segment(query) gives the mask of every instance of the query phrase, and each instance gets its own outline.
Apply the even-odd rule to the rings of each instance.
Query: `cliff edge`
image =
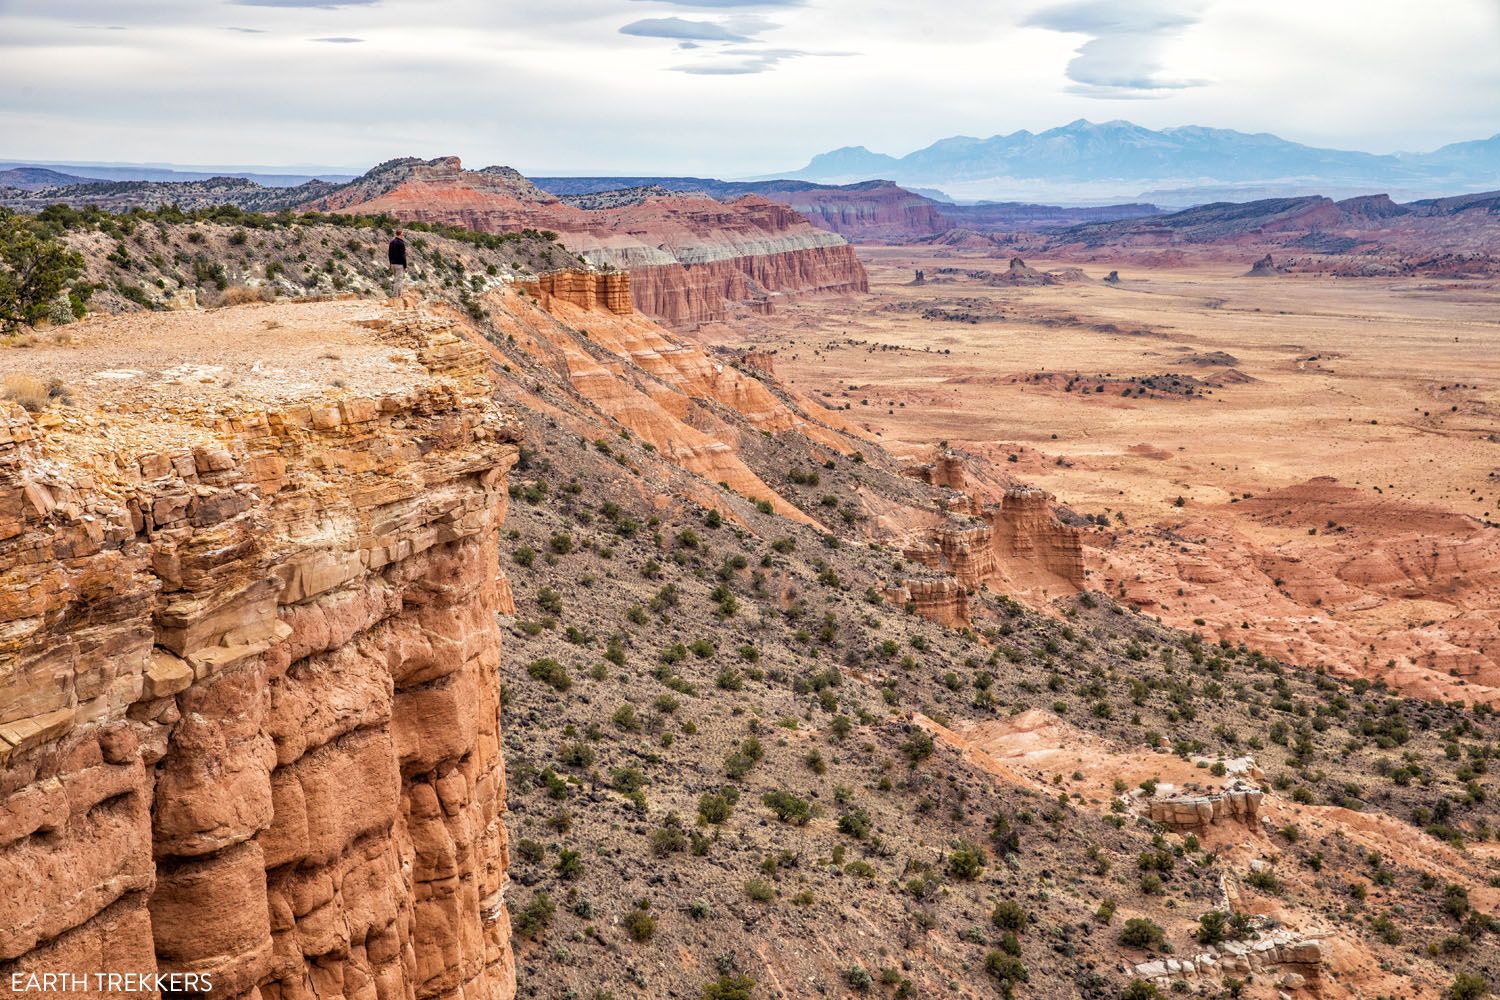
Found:
[[[497,611],[510,601],[495,551],[518,425],[493,402],[487,357],[442,323],[365,302],[331,302],[189,314],[125,316],[86,325],[72,342],[6,354],[11,401],[0,404],[0,875],[0,981],[42,972],[160,972],[209,976],[213,997],[455,997],[505,1000],[515,993],[505,893],[504,772],[500,755]],[[90,981],[89,996],[157,995]]]

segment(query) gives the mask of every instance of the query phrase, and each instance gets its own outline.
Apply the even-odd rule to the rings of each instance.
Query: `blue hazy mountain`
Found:
[[[817,154],[805,167],[777,176],[837,184],[877,178],[938,188],[961,197],[993,197],[1042,187],[1101,197],[1210,189],[1252,188],[1258,192],[1282,188],[1289,196],[1315,189],[1321,192],[1392,191],[1433,196],[1500,187],[1500,137],[1448,145],[1428,153],[1377,154],[1308,146],[1271,135],[1190,125],[1155,130],[1124,121],[1097,123],[1081,120],[1036,134],[1026,130],[983,138],[955,135],[898,158],[855,145]]]

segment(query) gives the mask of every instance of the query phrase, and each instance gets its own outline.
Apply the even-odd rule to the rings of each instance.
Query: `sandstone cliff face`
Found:
[[[554,300],[565,302],[585,310],[598,309],[621,315],[633,313],[629,272],[618,271],[605,273],[568,270],[539,275],[535,280],[521,283],[521,287],[540,299],[544,308],[551,308]]]
[[[867,292],[867,276],[853,250],[842,237],[815,227],[788,206],[752,194],[726,204],[698,194],[647,196],[611,207],[591,211],[557,200],[505,168],[466,171],[454,156],[428,161],[395,161],[303,207],[319,210],[388,213],[405,220],[447,223],[486,232],[510,232],[528,228],[555,231],[564,245],[593,263],[631,272],[630,289],[636,308],[673,326],[688,327],[724,318],[736,303],[766,312],[778,295],[817,292]]]
[[[767,196],[785,202],[816,225],[856,241],[902,240],[940,234],[952,228],[954,224],[933,200],[906,190],[888,181],[873,181],[860,184],[784,192],[770,192]]]
[[[925,530],[903,550],[905,557],[940,577],[930,581],[907,580],[887,596],[914,604],[918,613],[946,624],[968,624],[968,596],[986,585],[1041,602],[1079,591],[1086,581],[1081,533],[1057,520],[1051,510],[1051,495],[1034,488],[1016,487],[1005,490],[998,503],[980,505],[961,497],[972,518],[948,521]],[[925,481],[964,481],[963,463],[954,456],[945,456],[936,463],[906,468],[906,474]],[[907,598],[898,592],[903,587],[911,593]]]
[[[44,971],[184,972],[210,976],[213,997],[511,998],[515,990],[505,893],[504,777],[499,742],[497,535],[517,433],[491,400],[486,357],[439,324],[381,317],[368,303],[297,306],[297,320],[260,324],[255,309],[94,323],[78,347],[43,349],[25,360],[39,375],[66,374],[77,405],[30,414],[8,403],[0,421],[0,875],[0,977]],[[155,354],[135,346],[148,332]]]

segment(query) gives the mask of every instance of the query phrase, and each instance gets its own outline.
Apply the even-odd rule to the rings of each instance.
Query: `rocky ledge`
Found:
[[[0,981],[35,972],[189,973],[210,978],[213,997],[509,998],[515,992],[507,913],[496,610],[508,602],[495,550],[518,433],[493,400],[486,357],[441,322],[364,303],[335,302],[121,318],[86,325],[73,342],[8,354],[8,385],[55,383],[53,393],[0,409],[0,883]],[[89,995],[156,995],[102,987]]]

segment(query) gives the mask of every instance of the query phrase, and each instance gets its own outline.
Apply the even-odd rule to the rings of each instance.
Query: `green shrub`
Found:
[[[1119,943],[1124,946],[1152,950],[1161,949],[1165,943],[1164,930],[1149,918],[1128,918],[1118,937]]]
[[[612,721],[619,729],[629,732],[639,731],[640,725],[634,706],[629,703],[624,703],[612,714]]]
[[[862,840],[869,835],[873,827],[873,823],[868,813],[863,808],[855,808],[841,815],[837,824],[839,831],[858,840]]]
[[[872,986],[874,981],[870,973],[860,966],[856,965],[850,967],[843,972],[843,978],[847,985],[853,990],[860,993],[867,993]]]
[[[699,819],[704,823],[716,825],[725,823],[732,815],[734,804],[728,795],[720,793],[706,793],[699,797],[697,810]]]
[[[1003,993],[1007,996],[1011,995],[1014,984],[1029,982],[1029,973],[1024,964],[1017,958],[997,949],[987,952],[985,959],[985,968],[987,973],[997,980]]]
[[[804,825],[812,818],[812,807],[808,801],[784,791],[778,790],[765,793],[762,797],[763,804],[770,808],[782,822],[798,826]]]
[[[646,942],[653,938],[657,929],[657,919],[649,913],[649,903],[642,901],[623,918],[622,923],[632,940],[639,942]]]
[[[722,975],[716,980],[704,985],[701,996],[702,1000],[754,1000],[753,991],[757,981],[744,976]]]
[[[527,940],[533,940],[549,927],[555,914],[555,906],[546,892],[538,890],[526,907],[515,913],[512,924],[514,933]]]
[[[982,848],[970,843],[962,842],[950,854],[948,860],[948,872],[951,877],[965,881],[972,881],[978,878],[984,867],[984,856]]]
[[[767,881],[757,878],[751,878],[744,883],[744,891],[749,898],[758,902],[769,902],[775,897],[774,887]]]
[[[1026,911],[1018,902],[1011,900],[1001,900],[995,904],[991,916],[992,925],[1001,930],[1018,933],[1026,928],[1028,921]]]
[[[550,658],[541,658],[530,663],[527,668],[527,672],[531,677],[547,684],[560,693],[571,689],[572,682],[565,668],[554,659]]]

